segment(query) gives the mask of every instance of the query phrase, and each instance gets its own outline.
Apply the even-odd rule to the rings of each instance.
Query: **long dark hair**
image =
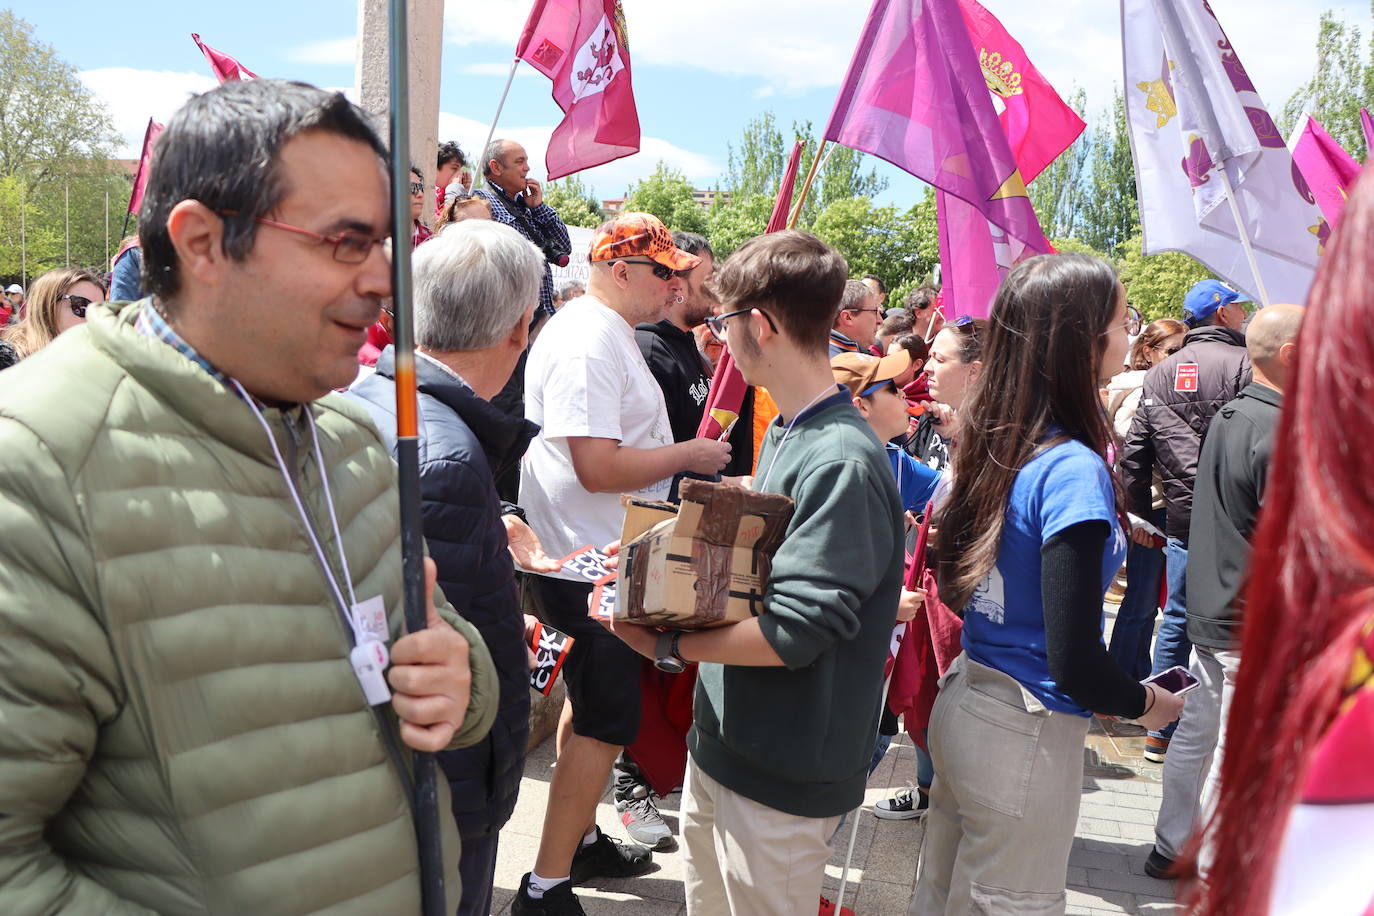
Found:
[[[1115,270],[1099,259],[1080,254],[1059,254],[1034,257],[1013,269],[997,292],[983,347],[983,368],[965,405],[953,464],[954,485],[938,526],[935,548],[939,560],[937,576],[941,596],[953,609],[961,609],[997,560],[1008,498],[1018,471],[1036,454],[1067,439],[1078,440],[1105,458],[1112,433],[1098,394],[1098,369],[1119,297]]]

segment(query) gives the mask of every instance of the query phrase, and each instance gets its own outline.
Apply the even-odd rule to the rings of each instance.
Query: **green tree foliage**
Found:
[[[1087,177],[1078,211],[1081,222],[1074,235],[1096,250],[1118,255],[1123,244],[1140,229],[1134,170],[1123,96],[1118,93],[1110,110],[1101,117],[1093,134]]]
[[[746,241],[764,232],[776,201],[771,195],[755,193],[740,197],[733,197],[728,204],[720,203],[720,198],[709,213],[707,235],[717,260],[722,260]]]
[[[929,194],[921,202],[905,211],[900,211],[894,206],[876,206],[866,197],[835,200],[817,218],[812,228],[816,235],[837,249],[848,260],[851,276],[857,277],[871,273],[881,278],[889,291],[889,299],[895,301],[914,285],[928,278],[939,259],[933,195]]]
[[[1081,220],[1080,212],[1084,201],[1084,181],[1092,148],[1090,131],[1086,129],[1071,146],[1035,178],[1029,186],[1030,197],[1046,235],[1052,237],[1067,237],[1077,231]],[[1086,91],[1077,86],[1069,99],[1069,105],[1086,120]]]
[[[1146,322],[1165,317],[1180,318],[1184,294],[1196,283],[1213,276],[1206,268],[1188,256],[1173,252],[1147,256],[1142,254],[1143,238],[1138,232],[1127,240],[1123,247],[1124,253],[1120,263],[1120,278],[1127,291],[1129,302],[1140,310]]]
[[[672,169],[660,160],[653,175],[639,182],[628,194],[624,206],[625,211],[638,211],[651,213],[664,222],[670,229],[700,233],[707,232],[707,213],[693,195],[693,186],[681,172]]]
[[[545,187],[545,202],[555,210],[566,225],[594,228],[600,225],[605,219],[604,212],[592,189],[586,186],[579,176],[573,175],[557,181],[549,182]]]
[[[728,146],[727,188],[733,196],[744,198],[752,194],[762,194],[775,197],[790,149],[785,149],[783,135],[777,127],[775,117],[771,111],[766,111],[745,125],[738,149],[732,144]]]
[[[1365,40],[1359,27],[1339,20],[1330,10],[1321,15],[1316,51],[1316,68],[1312,79],[1297,90],[1286,103],[1278,120],[1280,128],[1287,137],[1296,126],[1304,113],[1311,113],[1346,150],[1360,162],[1365,159],[1366,147],[1360,122],[1359,109],[1374,97],[1374,23],[1370,28],[1369,42]],[[1370,12],[1374,16],[1374,2]]]
[[[0,280],[25,282],[38,273],[67,263],[105,270],[120,229],[130,190],[129,181],[110,160],[117,139],[107,113],[80,81],[75,67],[61,60],[52,47],[35,39],[33,27],[6,9],[0,11],[0,45],[6,49],[5,64],[0,69],[0,168]]]

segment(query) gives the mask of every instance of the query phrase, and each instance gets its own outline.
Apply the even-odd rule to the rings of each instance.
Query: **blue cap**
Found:
[[[1223,305],[1228,305],[1242,298],[1240,293],[1220,281],[1213,279],[1208,279],[1196,283],[1185,296],[1183,308],[1185,318],[1194,321],[1206,320]]]

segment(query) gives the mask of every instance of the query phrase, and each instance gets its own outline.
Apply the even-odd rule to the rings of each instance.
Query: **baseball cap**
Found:
[[[1196,321],[1208,318],[1224,305],[1228,305],[1242,299],[1241,293],[1217,280],[1208,279],[1196,283],[1185,296],[1183,310],[1185,318]]]
[[[847,387],[853,396],[865,396],[873,386],[895,379],[909,370],[912,365],[911,354],[905,349],[901,349],[896,353],[882,357],[861,353],[841,353],[832,358],[831,363],[835,381]]]
[[[693,269],[701,263],[701,259],[676,247],[669,230],[659,219],[651,214],[639,212],[622,213],[601,226],[594,235],[590,249],[589,258],[591,262],[606,261],[638,256],[643,256],[674,270],[684,271]]]
[[[7,287],[4,291],[6,293],[24,293],[23,287],[16,283]]]

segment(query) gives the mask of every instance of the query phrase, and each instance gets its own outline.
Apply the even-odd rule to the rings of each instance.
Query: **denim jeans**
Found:
[[[1163,548],[1146,547],[1130,542],[1126,566],[1127,578],[1125,591],[1116,616],[1108,649],[1109,655],[1135,680],[1145,679],[1151,672],[1151,646],[1156,611],[1159,607],[1160,579],[1165,567],[1165,552]],[[1151,513],[1150,521],[1162,530],[1165,523],[1165,512],[1161,509]]]
[[[918,745],[915,745],[916,763],[916,779],[917,785],[926,790],[930,788],[934,775],[933,763],[928,753]],[[878,734],[874,752],[868,772],[870,776],[884,758],[894,736]]]
[[[1151,674],[1157,674],[1177,665],[1188,666],[1192,645],[1186,633],[1186,578],[1188,549],[1186,541],[1170,537],[1165,545],[1167,585],[1169,594],[1163,613],[1163,619],[1156,636]],[[1171,738],[1177,723],[1172,723],[1160,732],[1149,732],[1153,737]]]

